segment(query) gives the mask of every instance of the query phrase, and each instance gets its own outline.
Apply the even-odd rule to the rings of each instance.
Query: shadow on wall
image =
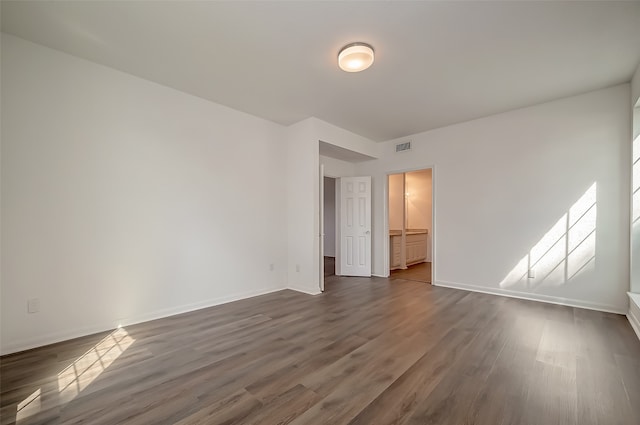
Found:
[[[582,273],[593,270],[595,266],[596,246],[597,198],[597,186],[594,182],[585,192],[531,249],[515,266],[500,283],[500,287],[505,289],[515,287],[526,288],[532,290],[544,286],[560,286],[570,281]]]

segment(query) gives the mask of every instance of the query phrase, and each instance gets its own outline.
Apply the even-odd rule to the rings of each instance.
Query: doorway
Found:
[[[388,175],[388,198],[389,262],[390,278],[430,283],[432,282],[432,272],[433,196],[433,173],[431,168]]]
[[[340,276],[371,277],[372,254],[371,249],[372,236],[371,231],[371,176],[349,177],[332,178],[324,175],[324,167],[321,163],[320,170],[320,215],[319,225],[320,231],[319,255],[320,259],[319,286],[321,291],[325,292],[325,281],[329,282]]]
[[[323,246],[324,274],[324,279],[335,275],[336,245],[336,179],[331,177],[323,176],[324,187],[323,194],[323,232],[324,242]]]

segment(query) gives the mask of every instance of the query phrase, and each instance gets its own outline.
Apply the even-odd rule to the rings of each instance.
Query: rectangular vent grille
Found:
[[[406,142],[402,143],[396,145],[396,152],[400,152],[404,151],[411,150],[411,141]]]

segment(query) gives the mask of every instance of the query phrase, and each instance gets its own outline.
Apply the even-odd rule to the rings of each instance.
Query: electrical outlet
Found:
[[[528,278],[531,279],[535,278],[535,269],[529,269],[528,272]]]
[[[296,264],[296,272],[300,272],[300,265],[298,264]]]
[[[27,312],[31,314],[40,312],[40,302],[38,298],[34,298],[32,299],[28,299],[27,302]]]
[[[270,271],[274,271],[275,267],[274,263],[271,263],[269,267]]]

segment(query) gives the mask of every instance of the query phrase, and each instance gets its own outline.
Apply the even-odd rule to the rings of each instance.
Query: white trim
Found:
[[[625,309],[618,306],[596,303],[593,302],[539,294],[528,293],[481,286],[444,281],[434,281],[432,285],[444,287],[501,296],[560,305],[600,311],[624,315],[626,313]]]
[[[75,329],[17,341],[10,343],[2,348],[1,355],[5,355],[27,350],[94,334],[109,331],[121,326],[128,326],[190,312],[214,306],[240,300],[284,290],[288,288],[284,287],[264,289],[240,293],[175,307],[158,310],[154,312],[143,314],[126,319],[116,320],[112,322]]]
[[[637,336],[640,340],[640,318],[636,316],[633,312],[633,307],[634,305],[636,310],[640,310],[640,294],[628,292],[628,294],[630,301],[629,311],[626,315],[628,320]]]
[[[335,268],[334,272],[336,276],[342,275],[341,250],[341,214],[340,216],[341,208],[340,202],[341,198],[341,177],[335,178],[335,201],[334,199],[335,211]]]
[[[432,202],[432,221],[431,226],[432,226],[430,234],[431,240],[431,272],[430,281],[433,282],[436,280],[436,271],[437,267],[436,256],[436,238],[437,234],[436,230],[437,226],[437,214],[436,210],[437,188],[437,177],[436,166],[435,164],[431,166],[432,173],[431,174],[431,182],[432,188],[431,192]]]
[[[287,286],[289,287],[285,289],[288,289],[302,293],[309,295],[318,295],[322,293],[318,288],[314,289],[305,288],[299,287]]]
[[[324,226],[324,207],[325,209],[324,200],[325,193],[324,180],[325,175],[324,172],[324,164],[320,162],[319,167],[319,224],[319,290],[324,293],[325,287],[324,246],[325,231]]]
[[[376,274],[372,273],[372,276],[375,277],[384,278],[388,278],[389,276],[390,275],[384,276],[385,275]]]

